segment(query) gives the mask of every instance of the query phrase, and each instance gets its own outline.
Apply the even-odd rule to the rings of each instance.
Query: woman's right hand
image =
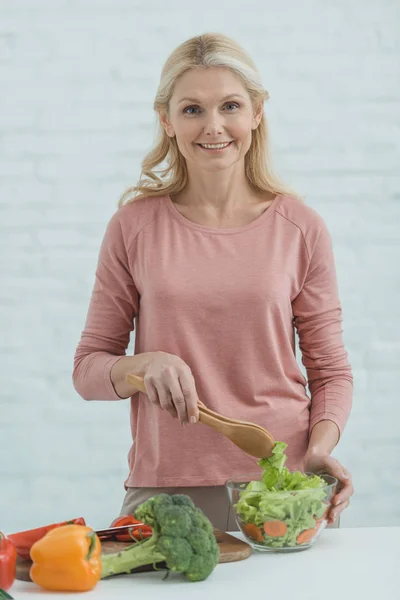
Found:
[[[149,400],[155,405],[166,411],[173,417],[179,419],[181,423],[196,423],[199,417],[198,404],[198,397],[195,385],[195,381],[190,368],[179,356],[163,352],[153,352],[144,373],[144,382]]]

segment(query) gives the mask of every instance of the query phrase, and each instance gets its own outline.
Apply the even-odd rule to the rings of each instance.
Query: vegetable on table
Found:
[[[213,532],[213,527],[210,521],[188,496],[179,494],[172,495],[164,494],[159,494],[142,503],[135,511],[135,517],[152,528],[152,535],[149,539],[139,542],[117,553],[102,555],[102,571],[101,578],[123,573],[128,573],[134,569],[146,565],[154,565],[165,561],[168,570],[183,573],[187,579],[194,582],[206,579],[212,572],[219,562],[219,548]]]
[[[151,498],[138,507],[135,516],[152,531],[151,537],[138,541],[134,539],[133,544],[115,553],[101,555],[101,541],[91,528],[77,525],[67,525],[51,530],[31,547],[31,557],[33,561],[30,571],[31,580],[45,589],[56,591],[87,591],[94,588],[99,580],[118,574],[129,573],[138,567],[160,563],[166,563],[167,570],[183,573],[187,579],[194,582],[206,579],[211,573],[219,562],[219,549],[211,522],[187,495],[178,495],[159,494]]]
[[[6,592],[6,590],[10,589],[14,582],[16,573],[16,550],[12,543],[4,534],[0,532],[0,598],[11,598]]]
[[[273,451],[272,456],[267,459],[261,459],[258,463],[263,469],[260,481],[251,481],[241,493],[238,502],[234,505],[244,533],[261,545],[273,548],[293,547],[307,544],[316,536],[321,525],[326,518],[330,507],[329,499],[324,489],[327,484],[323,478],[317,475],[306,474],[299,471],[291,472],[284,465],[286,459],[285,450],[288,445],[283,442],[276,442]]]
[[[100,540],[91,528],[82,525],[70,524],[50,530],[45,536],[34,544],[31,549],[31,556],[33,563],[30,569],[30,576],[33,582],[47,590],[60,591],[87,591],[93,589],[100,579],[102,566],[100,558],[101,548]]]
[[[10,539],[14,546],[18,555],[25,560],[30,559],[30,550],[33,544],[46,535],[51,530],[65,525],[72,524],[81,525],[85,526],[86,524],[84,518],[80,517],[67,521],[56,523],[41,527],[8,535],[8,539]]]
[[[123,515],[113,520],[110,527],[116,527],[133,525],[127,532],[121,533],[117,533],[115,537],[117,541],[126,542],[146,539],[152,536],[152,528],[148,525],[143,524],[142,522],[131,515]]]

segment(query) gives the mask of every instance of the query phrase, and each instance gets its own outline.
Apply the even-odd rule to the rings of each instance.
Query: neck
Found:
[[[239,169],[232,168],[218,171],[194,171],[188,168],[188,182],[184,190],[176,197],[176,201],[180,204],[212,211],[222,215],[234,212],[236,209],[256,202],[259,195],[250,185],[247,179],[243,168]]]

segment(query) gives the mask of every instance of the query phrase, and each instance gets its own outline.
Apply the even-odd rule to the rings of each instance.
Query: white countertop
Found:
[[[242,600],[246,597],[288,600],[375,600],[382,595],[388,600],[400,598],[398,575],[400,571],[400,527],[382,527],[378,528],[346,528],[325,530],[314,547],[300,552],[276,554],[255,552],[244,561],[219,565],[206,581],[198,583],[187,582],[182,575],[172,574],[163,582],[164,572],[156,572],[117,576],[100,582],[91,592],[73,594],[48,592],[31,583],[16,581],[9,592],[15,600],[34,597],[52,600],[69,597],[102,600],[145,598],[149,600],[178,600],[202,598],[206,596],[207,600]]]

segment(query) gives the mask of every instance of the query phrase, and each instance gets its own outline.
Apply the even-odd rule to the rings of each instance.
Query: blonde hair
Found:
[[[179,45],[168,58],[163,68],[153,107],[156,112],[164,111],[168,114],[170,100],[177,80],[189,69],[225,67],[238,76],[248,93],[254,105],[269,98],[269,94],[263,87],[259,73],[252,60],[238,43],[223,34],[215,33],[208,33],[191,38]],[[137,185],[126,189],[119,202],[119,206],[144,197],[171,195],[177,194],[185,188],[188,178],[186,160],[179,150],[175,137],[169,137],[158,119],[158,129],[156,143],[150,152],[146,155],[141,164],[141,175]],[[263,114],[258,126],[252,133],[251,145],[245,156],[245,173],[250,184],[257,192],[271,192],[277,194],[297,195],[284,185],[272,171],[270,164],[268,137],[265,115]],[[167,165],[162,167],[163,160]]]

